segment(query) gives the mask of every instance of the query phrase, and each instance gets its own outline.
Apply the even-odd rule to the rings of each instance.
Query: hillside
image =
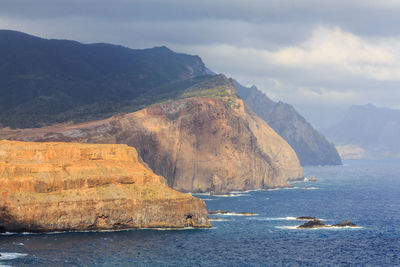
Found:
[[[302,165],[338,165],[342,164],[341,159],[333,144],[328,142],[324,136],[310,125],[291,105],[281,102],[275,102],[270,99],[263,93],[255,87],[247,88],[236,83],[238,94],[252,109],[260,117],[283,138],[288,142],[295,151]]]
[[[9,126],[15,128],[37,127],[55,123],[69,121],[80,122],[103,118],[122,112],[133,112],[154,103],[170,99],[174,99],[180,90],[198,82],[208,71],[199,57],[175,53],[165,47],[157,47],[149,49],[137,50],[110,44],[82,44],[74,41],[60,40],[47,40],[19,32],[4,30],[0,30],[0,126]]]
[[[133,113],[116,115],[108,119],[72,125],[61,124],[37,129],[14,130],[4,129],[0,131],[0,138],[29,141],[54,141],[96,143],[113,143],[126,144],[135,147],[141,157],[155,173],[167,177],[168,185],[177,190],[185,192],[210,192],[218,194],[230,191],[282,187],[289,186],[288,181],[303,178],[303,173],[294,150],[240,99],[236,95],[234,82],[221,74],[208,80],[185,89],[180,99],[152,106]]]

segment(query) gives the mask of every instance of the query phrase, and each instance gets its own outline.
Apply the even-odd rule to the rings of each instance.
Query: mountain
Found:
[[[342,165],[341,159],[334,145],[328,142],[325,137],[311,126],[291,105],[281,102],[275,102],[270,99],[263,93],[255,87],[247,88],[236,83],[238,96],[242,98],[258,116],[262,118],[272,128],[289,143],[296,153],[300,161],[301,165]]]
[[[0,126],[18,128],[37,127],[67,121],[81,122],[108,117],[121,112],[132,112],[143,108],[154,103],[174,98],[183,89],[198,82],[210,73],[199,57],[175,53],[165,47],[157,47],[149,49],[137,50],[115,45],[99,43],[95,44],[82,44],[74,41],[60,40],[47,40],[19,32],[4,30],[0,30]]]
[[[360,158],[400,158],[400,144],[399,140],[400,130],[400,110],[377,107],[371,104],[365,105],[355,105],[351,107],[343,119],[337,124],[324,130],[325,134],[330,138],[335,141],[339,148],[347,157]]]
[[[273,130],[261,119],[237,96],[234,82],[222,75],[218,75],[188,88],[182,92],[179,99],[158,104],[133,113],[116,115],[108,119],[72,125],[62,124],[36,129],[22,129],[18,130],[4,129],[0,131],[0,139],[11,139],[29,141],[54,141],[96,143],[111,143],[126,144],[136,148],[140,156],[156,174],[166,177],[170,187],[185,192],[202,192],[225,193],[229,191],[269,188],[289,186],[288,181],[304,177],[296,154],[292,148]]]
[[[38,143],[7,141],[2,140],[0,144],[0,181],[1,187],[0,210],[0,232],[10,231],[15,232],[38,232],[82,230],[108,230],[138,228],[148,228],[165,227],[170,228],[190,226],[195,227],[211,227],[204,201],[187,194],[177,192],[168,187],[165,183],[165,179],[156,175],[149,169],[141,163],[137,153],[134,148],[123,145],[83,144],[69,143]]]

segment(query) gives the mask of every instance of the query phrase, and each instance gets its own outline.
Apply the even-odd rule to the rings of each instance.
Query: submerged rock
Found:
[[[194,227],[210,227],[204,201],[187,194],[180,193],[169,188],[163,178],[155,174],[141,163],[135,149],[124,145],[110,145],[63,143],[37,143],[6,141],[0,141],[0,230],[14,232],[28,231],[37,232],[87,230],[114,230],[119,229],[164,227],[169,228]]]

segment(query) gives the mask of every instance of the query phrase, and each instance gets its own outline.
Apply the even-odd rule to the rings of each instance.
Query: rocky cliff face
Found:
[[[254,111],[261,118],[265,121],[281,136],[288,142],[295,151],[302,165],[342,165],[341,159],[334,145],[328,142],[325,137],[311,126],[291,105],[281,102],[275,102],[270,99],[255,87],[247,88],[237,84],[238,94]]]
[[[162,177],[156,175],[139,161],[138,155],[135,149],[124,145],[109,145],[62,143],[37,143],[6,141],[0,141],[0,231],[10,231],[14,232],[27,231],[39,232],[46,231],[95,230],[126,229],[144,227],[210,227],[204,202],[187,194],[180,193],[169,188]]]
[[[91,143],[123,143],[135,147],[143,159],[156,173],[165,177],[172,188],[186,192],[207,192],[222,193],[233,190],[244,190],[288,186],[287,180],[304,177],[296,155],[290,146],[263,121],[248,108],[235,94],[235,87],[232,82],[223,76],[217,76],[206,83],[185,91],[186,98],[158,105],[133,113],[115,116],[110,119],[75,125],[61,125],[37,129],[13,130],[3,129],[0,133],[0,138],[37,141],[73,141]]]

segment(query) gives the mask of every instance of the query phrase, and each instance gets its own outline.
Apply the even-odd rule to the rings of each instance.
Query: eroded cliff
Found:
[[[154,227],[210,227],[207,217],[206,207],[204,201],[183,193],[173,190],[166,185],[165,179],[155,174],[142,164],[135,149],[125,145],[82,144],[72,143],[39,143],[8,141],[2,140],[0,144],[0,231],[34,231],[103,230]]]
[[[233,190],[245,190],[288,186],[287,180],[304,177],[296,154],[292,148],[261,119],[250,110],[236,94],[234,83],[222,74],[187,90],[182,94],[181,99],[153,106],[134,113],[118,115],[106,120],[74,125],[59,125],[37,129],[14,130],[4,129],[0,132],[0,138],[37,141],[60,141],[92,143],[122,143],[135,147],[143,159],[156,173],[165,177],[172,188],[185,192],[207,192],[222,193]]]

